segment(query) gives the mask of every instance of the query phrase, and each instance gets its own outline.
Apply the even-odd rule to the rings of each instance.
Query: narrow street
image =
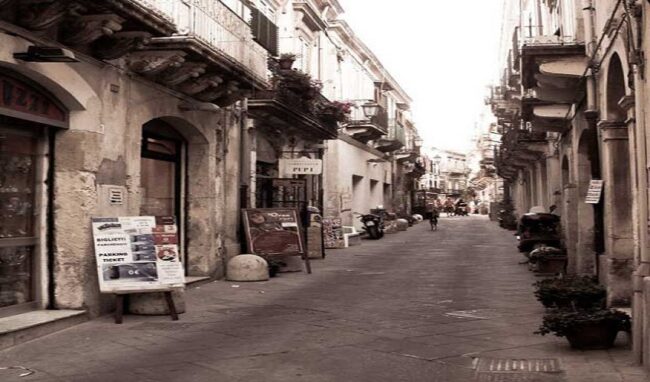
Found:
[[[482,217],[442,218],[438,232],[431,232],[425,223],[376,242],[364,241],[362,246],[330,252],[326,260],[313,262],[314,274],[297,273],[285,274],[268,282],[244,284],[221,281],[206,284],[188,291],[188,309],[179,322],[170,322],[167,317],[126,316],[124,325],[116,326],[108,316],[0,352],[0,367],[22,366],[35,371],[31,376],[19,377],[23,370],[0,370],[0,381],[13,381],[347,381],[562,381],[639,382],[648,380],[637,367],[631,366],[630,353],[623,343],[609,351],[572,352],[564,340],[533,335],[541,319],[542,308],[534,299],[531,285],[537,278],[518,263],[523,258],[516,252],[512,235]],[[528,359],[563,371],[558,373],[489,373],[489,359]]]

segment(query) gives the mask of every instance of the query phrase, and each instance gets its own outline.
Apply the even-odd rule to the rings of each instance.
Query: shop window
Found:
[[[0,308],[26,303],[34,300],[34,284],[33,261],[34,249],[38,242],[39,233],[37,228],[39,211],[35,211],[36,199],[36,177],[38,173],[39,136],[31,131],[11,130],[0,127]]]

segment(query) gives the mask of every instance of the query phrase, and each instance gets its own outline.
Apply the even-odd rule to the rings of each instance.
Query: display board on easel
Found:
[[[94,241],[96,262],[100,292],[116,294],[116,323],[122,323],[122,303],[124,294],[150,292],[163,292],[173,319],[178,319],[170,296],[173,289],[183,288],[185,283],[183,267],[180,258],[178,243],[178,230],[174,217],[135,216],[137,217],[128,217],[93,218],[91,223]]]
[[[267,258],[277,256],[300,256],[304,259],[308,273],[311,273],[309,258],[306,253],[300,217],[297,209],[287,208],[261,208],[257,209],[242,209],[244,229],[246,234],[247,245],[249,253],[258,255]]]

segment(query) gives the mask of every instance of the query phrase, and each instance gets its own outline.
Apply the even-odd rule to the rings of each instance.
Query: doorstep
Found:
[[[0,318],[0,350],[8,348],[73,326],[88,320],[87,311],[73,310],[39,310],[6,317]]]
[[[186,276],[185,279],[185,285],[188,287],[194,287],[199,286],[208,282],[211,281],[211,278],[207,276]]]

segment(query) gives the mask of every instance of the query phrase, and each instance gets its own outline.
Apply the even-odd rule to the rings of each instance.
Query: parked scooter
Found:
[[[384,235],[384,224],[383,219],[380,215],[374,214],[365,214],[355,213],[359,218],[363,225],[363,228],[367,234],[370,239],[376,240],[381,239]]]
[[[560,220],[559,216],[553,214],[540,212],[531,212],[522,216],[519,222],[517,233],[519,241],[518,249],[522,252],[529,252],[541,246],[560,247],[559,224]]]
[[[459,203],[458,203],[455,210],[455,214],[458,216],[468,216],[468,211],[469,207],[468,207],[467,203],[461,202]]]

